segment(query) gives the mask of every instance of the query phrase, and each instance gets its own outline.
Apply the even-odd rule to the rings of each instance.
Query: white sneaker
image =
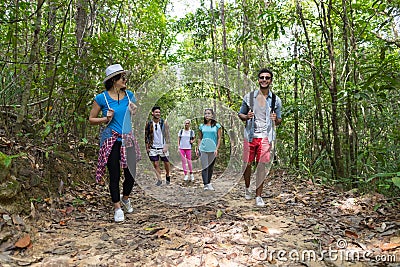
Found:
[[[115,211],[114,218],[115,222],[123,222],[124,220],[124,214],[121,208],[120,208],[116,210]]]
[[[265,205],[264,201],[263,201],[262,197],[258,196],[256,198],[256,206],[259,207],[264,207]]]
[[[204,184],[204,191],[208,191],[209,190],[208,185],[207,183],[205,186]]]
[[[194,175],[192,174],[190,174],[190,178],[193,183],[194,180]]]
[[[188,181],[189,178],[188,175],[185,175],[184,177],[184,181]]]
[[[208,185],[208,190],[214,191],[215,190],[212,185],[211,183],[209,184]]]
[[[129,199],[125,202],[122,198],[121,201],[122,203],[126,211],[126,212],[131,213],[133,212],[133,208],[131,204],[131,199],[127,198]]]
[[[252,198],[252,196],[250,192],[249,188],[245,188],[245,199],[247,200],[251,200]]]

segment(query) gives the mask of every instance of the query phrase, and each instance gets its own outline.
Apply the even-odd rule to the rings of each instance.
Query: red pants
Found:
[[[270,151],[271,147],[267,137],[263,138],[253,138],[252,142],[248,142],[247,140],[244,140],[244,146],[243,161],[247,163],[252,162],[256,159],[256,162],[265,163],[269,163],[270,161]]]

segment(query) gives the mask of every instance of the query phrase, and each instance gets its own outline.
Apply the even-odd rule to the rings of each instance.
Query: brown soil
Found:
[[[216,200],[204,206],[186,207],[172,206],[151,197],[147,191],[136,185],[131,195],[135,212],[127,214],[124,223],[114,223],[112,207],[107,187],[92,183],[71,183],[60,188],[61,195],[31,202],[30,212],[11,212],[3,208],[0,212],[0,266],[7,266],[222,266],[400,266],[400,208],[396,199],[388,200],[378,194],[361,196],[354,192],[336,192],[332,189],[301,180],[289,175],[283,170],[277,169],[265,189],[265,208],[255,208],[254,200],[248,201],[243,198],[243,180],[221,199],[217,191],[203,196]],[[200,174],[196,173],[196,181],[192,184],[183,184],[181,174],[174,170],[172,183],[201,189]],[[179,186],[163,185],[161,190],[179,190]],[[148,174],[141,172],[138,179]]]

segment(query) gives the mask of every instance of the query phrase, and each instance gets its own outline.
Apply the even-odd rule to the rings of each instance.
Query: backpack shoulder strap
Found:
[[[249,108],[253,111],[254,111],[254,97],[255,91],[251,91],[250,94],[249,104]]]
[[[191,139],[194,138],[194,131],[192,130],[190,130],[190,137]]]
[[[108,108],[109,110],[110,108],[106,95],[104,91],[103,94],[103,95]]]
[[[183,132],[182,128],[179,132],[179,137],[182,137],[182,130]]]
[[[271,107],[271,112],[274,113],[275,113],[275,106],[276,100],[276,96],[271,90],[272,96],[271,106],[270,109]]]
[[[163,131],[164,129],[164,120],[162,117],[160,120],[160,126]]]
[[[128,99],[128,103],[131,103],[132,102],[130,98],[128,93],[129,91],[130,90],[126,90],[125,93]]]
[[[147,131],[150,132],[150,126],[152,122],[152,120],[149,120],[147,123]]]

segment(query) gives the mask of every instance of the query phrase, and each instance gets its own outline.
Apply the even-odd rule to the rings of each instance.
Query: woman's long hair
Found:
[[[104,85],[105,83],[105,87],[107,91],[111,89],[116,81],[118,81],[121,77],[122,73],[118,74],[111,78],[106,81],[105,81]]]
[[[213,110],[214,109],[208,108],[207,108],[203,111],[205,112],[207,111],[211,111],[212,115],[211,122],[211,127],[212,127],[216,126],[216,122],[217,123],[215,119],[215,114]],[[207,121],[204,115],[203,121],[205,126],[207,123]]]

